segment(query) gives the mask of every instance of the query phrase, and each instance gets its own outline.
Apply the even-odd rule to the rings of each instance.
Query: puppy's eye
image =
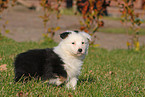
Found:
[[[75,44],[73,41],[72,44]]]
[[[84,42],[81,43],[84,44]]]

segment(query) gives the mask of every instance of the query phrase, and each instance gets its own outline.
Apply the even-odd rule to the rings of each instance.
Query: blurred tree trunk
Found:
[[[73,2],[73,0],[66,0],[66,7],[68,8],[72,8]]]

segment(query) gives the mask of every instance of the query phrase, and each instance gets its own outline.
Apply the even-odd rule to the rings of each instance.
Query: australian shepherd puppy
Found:
[[[72,31],[67,31],[59,35],[61,36],[62,40],[59,44],[59,45],[53,48],[40,49],[36,49],[30,50],[26,52],[18,54],[16,58],[15,59],[14,65],[15,69],[15,81],[17,82],[21,80],[25,81],[32,77],[40,78],[43,80],[49,80],[47,81],[51,84],[61,85],[62,83],[66,83],[66,86],[69,88],[75,89],[77,82],[78,79],[77,79],[80,73],[81,67],[89,46],[89,40],[91,40],[91,36],[88,34],[84,32]]]

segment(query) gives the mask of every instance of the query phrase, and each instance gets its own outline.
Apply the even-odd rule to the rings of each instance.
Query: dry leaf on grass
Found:
[[[114,74],[114,72],[110,71],[109,72],[110,75]]]
[[[4,64],[0,66],[0,71],[2,71],[7,70],[7,66],[6,68],[7,64]]]
[[[16,96],[19,97],[28,97],[28,93],[23,93],[25,92],[21,91],[17,93]]]
[[[74,96],[70,93],[69,92],[68,97],[72,97]]]

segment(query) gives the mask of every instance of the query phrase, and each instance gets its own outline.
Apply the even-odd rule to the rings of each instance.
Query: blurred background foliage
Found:
[[[57,31],[61,29],[61,27],[60,26],[56,24],[55,27],[48,27],[47,25],[48,23],[51,19],[50,15],[55,12],[57,20],[58,19],[59,20],[61,16],[61,14],[65,14],[78,15],[82,17],[82,20],[78,21],[80,22],[80,29],[77,30],[88,32],[93,37],[93,41],[90,44],[95,47],[96,46],[98,46],[95,42],[97,35],[96,33],[100,31],[104,31],[104,29],[100,29],[105,26],[104,19],[105,18],[109,16],[107,9],[107,8],[112,2],[116,4],[116,6],[120,9],[117,11],[121,14],[119,18],[118,16],[118,21],[119,19],[122,25],[123,23],[125,29],[123,32],[128,35],[132,35],[132,37],[130,38],[128,38],[128,40],[126,43],[128,49],[135,49],[137,52],[140,48],[139,38],[140,32],[140,27],[143,22],[143,19],[141,19],[139,14],[135,12],[135,7],[136,7],[135,3],[140,0],[35,0],[40,3],[36,4],[34,2],[36,1],[30,0],[0,0],[0,16],[3,12],[3,11],[13,6],[17,6],[17,3],[20,3],[30,9],[38,10],[42,9],[43,13],[39,18],[42,19],[44,27],[44,32],[42,35],[44,38],[44,40],[51,41],[53,41],[55,35]],[[6,19],[5,22],[1,28],[0,29],[0,36],[2,39],[2,33],[9,33],[11,29],[7,29],[6,26],[8,23],[8,21]],[[143,3],[142,6],[143,11],[145,8],[145,1],[142,0]],[[127,25],[129,23],[132,25]],[[64,9],[64,5],[65,3],[65,7]],[[2,19],[1,17],[0,20]]]

